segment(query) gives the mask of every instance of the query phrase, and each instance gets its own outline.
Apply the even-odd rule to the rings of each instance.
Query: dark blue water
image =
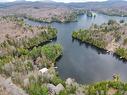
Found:
[[[56,65],[58,68],[57,70],[59,74],[62,79],[65,79],[69,77],[74,78],[77,82],[85,84],[86,83],[92,83],[98,81],[107,80],[112,79],[112,75],[115,74],[120,74],[121,80],[126,81],[127,81],[127,62],[125,62],[122,60],[121,60],[114,55],[113,54],[109,54],[95,47],[88,44],[82,43],[76,40],[73,40],[71,36],[72,32],[81,28],[86,28],[90,27],[93,23],[99,25],[105,22],[108,22],[108,20],[113,19],[118,21],[123,20],[127,21],[127,19],[126,17],[122,17],[108,16],[100,14],[97,14],[96,18],[92,18],[85,16],[87,15],[80,16],[78,22],[66,23],[67,24],[54,23],[50,24],[54,27],[58,29],[58,33],[56,42],[54,43],[60,43],[63,47],[63,55]],[[26,20],[26,22],[32,25],[45,25],[45,23],[31,22],[33,21]]]

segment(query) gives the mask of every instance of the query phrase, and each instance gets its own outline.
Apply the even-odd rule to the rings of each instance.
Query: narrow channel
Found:
[[[78,83],[87,84],[99,81],[112,79],[112,75],[115,74],[120,74],[120,76],[123,81],[127,81],[127,73],[126,75],[127,69],[127,62],[123,60],[120,60],[116,55],[112,54],[110,54],[102,50],[98,49],[95,47],[85,43],[82,43],[76,40],[73,40],[71,35],[74,30],[77,30],[83,28],[88,28],[93,24],[97,24],[99,25],[106,22],[111,19],[116,20],[118,21],[123,20],[127,21],[127,17],[105,16],[107,15],[100,14],[96,14],[98,15],[94,18],[88,17],[85,15],[79,16],[78,21],[79,22],[65,23],[58,23],[54,22],[50,25],[52,26],[56,28],[57,28],[58,32],[56,41],[53,41],[53,43],[60,43],[63,47],[63,56],[59,59],[61,60],[57,61],[56,65],[58,68],[57,70],[59,74],[62,79],[65,79],[69,77],[74,78]],[[35,22],[25,19],[26,23],[32,25],[38,25],[36,26],[42,25],[46,25],[46,23]]]

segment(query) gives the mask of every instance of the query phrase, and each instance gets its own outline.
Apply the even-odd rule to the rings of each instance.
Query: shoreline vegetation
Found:
[[[56,77],[53,74],[56,74],[54,68],[55,61],[62,55],[62,46],[59,44],[49,44],[41,46],[38,46],[38,44],[43,43],[52,39],[57,36],[57,30],[49,26],[47,27],[37,27],[29,26],[24,23],[23,19],[11,16],[6,16],[8,17],[3,17],[0,19],[1,25],[1,29],[7,27],[7,28],[6,32],[4,30],[2,31],[5,32],[4,38],[0,45],[1,54],[0,59],[0,71],[1,75],[3,75],[7,77],[11,77],[12,82],[18,85],[28,92],[31,95],[45,95],[45,93],[43,92],[45,89],[44,87],[40,87],[43,86],[39,83],[35,85],[34,84],[33,82],[36,82],[36,79],[33,80],[32,83],[26,86],[24,86],[24,83],[25,79],[29,79],[29,77],[33,75],[33,77],[38,75],[39,74],[39,70],[43,68],[53,68],[54,73],[52,71],[51,74],[49,77]],[[13,37],[10,35],[5,33],[8,32],[7,30],[11,30],[9,31],[10,33],[12,28],[13,31],[19,32],[18,37],[18,39],[16,34],[17,33],[13,34],[12,33]],[[38,90],[37,93],[34,89],[33,89],[32,93],[30,90],[31,90],[34,85],[37,90]],[[21,36],[24,34],[20,34],[20,32],[25,32],[24,36]],[[32,31],[33,36],[30,35],[29,32],[31,33]],[[30,50],[28,48],[34,47],[33,46],[35,47]],[[40,86],[39,87],[40,88],[36,88],[36,85]],[[4,26],[7,24],[9,26]],[[46,81],[48,81],[47,78]],[[31,85],[33,85],[33,86],[29,86]],[[18,31],[17,29],[18,26]],[[57,75],[56,78],[57,80]],[[40,89],[40,92],[38,92],[39,91]]]
[[[100,9],[95,11],[97,11],[97,12],[102,14],[110,16],[114,16],[127,17],[127,11],[123,9],[124,10],[120,9]]]
[[[71,10],[71,12],[70,12],[65,15],[64,14],[62,18],[62,16],[53,15],[52,17],[48,18],[37,18],[30,16],[25,15],[27,16],[23,16],[24,18],[37,22],[51,23],[53,22],[64,23],[76,22],[78,18],[79,15],[82,15],[86,13],[86,11],[82,9],[77,9],[79,10],[73,9],[75,10]]]
[[[0,25],[1,31],[6,34],[1,35],[0,54],[0,71],[1,75],[7,78],[10,77],[13,83],[24,90],[30,95],[71,95],[69,94],[76,95],[105,95],[109,95],[111,92],[111,95],[115,94],[118,95],[126,95],[127,91],[127,83],[121,82],[120,78],[119,80],[119,75],[115,75],[113,76],[113,80],[109,81],[96,82],[96,83],[91,84],[87,85],[79,84],[74,80],[70,78],[63,80],[59,77],[54,67],[57,59],[62,55],[62,46],[59,44],[48,44],[37,46],[41,43],[43,43],[57,37],[57,31],[56,29],[51,27],[52,26],[42,27],[37,27],[28,25],[20,18],[18,17],[8,16],[6,17],[2,17],[0,20]],[[99,40],[91,40],[91,43],[95,42],[96,44],[95,43],[96,46],[101,45],[101,47],[105,47],[104,43]],[[90,37],[89,36],[90,34],[85,31],[86,37],[85,35],[85,39]],[[80,30],[82,34],[84,37],[84,34],[82,30]],[[113,25],[114,29],[117,27]],[[125,42],[126,44],[126,39]]]
[[[85,30],[83,29],[77,30],[79,31],[74,31],[72,34],[72,36],[73,38],[81,41],[84,42],[88,43],[97,47],[101,49],[108,50],[106,51],[112,52],[120,56],[120,58],[126,59],[127,61],[127,56],[126,41],[126,35],[127,29],[126,31],[127,27],[125,22],[124,24],[124,21],[117,22],[113,20],[109,20],[109,22],[107,23],[103,23],[103,24],[99,26],[95,24],[90,27],[90,28]]]

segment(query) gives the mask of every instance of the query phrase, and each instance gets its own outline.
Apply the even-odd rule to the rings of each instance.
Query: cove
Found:
[[[108,16],[106,15],[100,14],[96,14],[98,15],[94,18],[88,17],[85,15],[79,16],[78,21],[79,22],[63,23],[59,23],[55,22],[51,23],[51,27],[52,26],[58,30],[57,39],[52,42],[53,43],[60,43],[63,47],[63,56],[58,60],[56,64],[58,73],[62,79],[70,78],[74,78],[78,83],[87,84],[105,80],[111,80],[113,74],[119,74],[121,78],[122,81],[127,81],[127,73],[126,75],[127,69],[127,62],[123,60],[119,59],[119,57],[114,54],[107,53],[106,51],[99,49],[93,46],[86,43],[82,43],[76,40],[73,40],[72,37],[72,33],[75,29],[76,30],[83,28],[89,28],[93,23],[99,25],[106,22],[111,19],[116,20],[118,21],[123,20],[127,21],[127,17]],[[45,23],[43,23],[31,21],[27,19],[25,19],[26,23],[32,25],[40,26],[44,25],[48,25]]]

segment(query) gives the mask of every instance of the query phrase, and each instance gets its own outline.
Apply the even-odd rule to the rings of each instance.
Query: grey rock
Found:
[[[55,91],[57,95],[62,91],[65,89],[63,85],[60,83],[56,86]]]
[[[69,78],[68,78],[65,83],[67,83],[65,84],[70,86],[73,85],[74,81],[73,79]]]
[[[123,94],[126,95],[127,95],[127,91]]]
[[[76,91],[76,95],[85,95],[85,93],[83,93],[83,90],[85,90],[81,87],[79,87]]]
[[[56,86],[52,84],[47,84],[47,87],[49,91],[50,95],[57,95],[55,94],[59,95],[60,92],[65,89],[63,85],[60,83]]]
[[[29,79],[27,78],[25,79],[24,80],[24,85],[26,88],[29,84]]]
[[[55,91],[56,87],[52,84],[47,84],[47,89],[48,87],[49,92],[51,95],[55,95]]]

